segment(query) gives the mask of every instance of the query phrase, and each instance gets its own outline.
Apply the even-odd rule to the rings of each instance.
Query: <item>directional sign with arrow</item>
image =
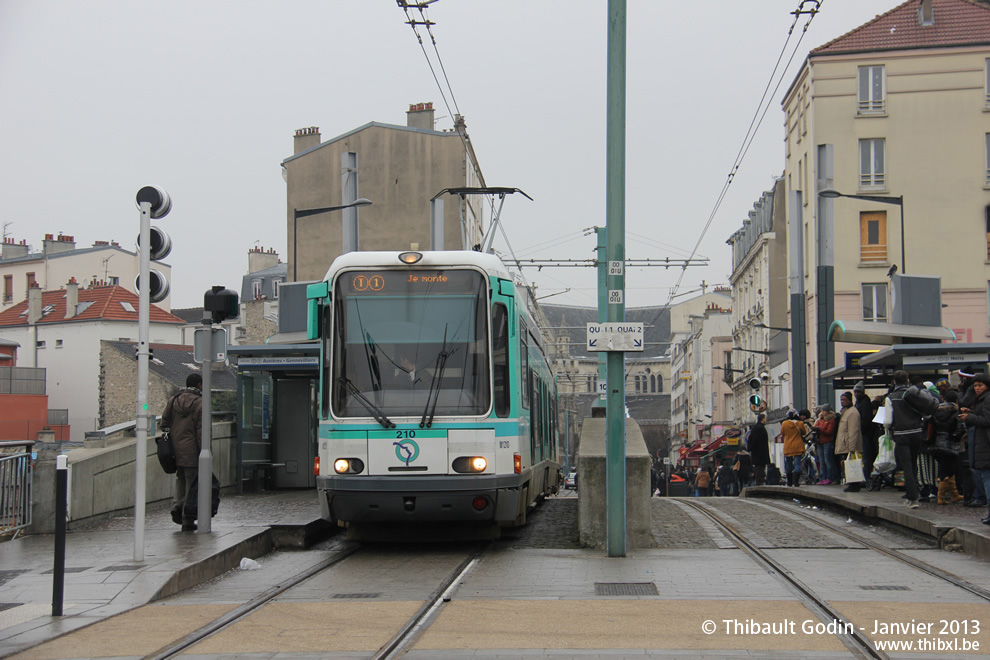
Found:
[[[624,352],[644,350],[644,326],[642,322],[637,323],[622,322],[618,323],[586,323],[587,335],[587,341],[586,350],[590,352],[597,351],[617,351]]]

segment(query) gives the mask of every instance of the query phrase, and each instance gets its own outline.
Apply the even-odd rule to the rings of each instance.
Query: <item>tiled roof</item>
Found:
[[[184,388],[187,375],[201,371],[200,366],[193,362],[193,346],[154,343],[149,345],[152,352],[153,359],[148,363],[151,372],[160,376],[177,388]],[[229,365],[212,371],[211,391],[236,391],[236,369]],[[104,341],[104,345],[108,345],[128,357],[134,357],[136,344],[132,342]]]
[[[119,286],[102,286],[78,289],[78,301],[77,314],[70,319],[66,319],[66,290],[43,291],[41,304],[43,314],[39,324],[101,320],[138,322],[139,295]],[[25,300],[0,313],[0,327],[22,326],[28,324],[27,317],[28,301]],[[168,323],[183,324],[181,319],[152,304],[150,308],[149,320],[153,323]]]
[[[919,0],[909,0],[857,28],[811,51],[810,56],[846,53],[957,46],[980,44],[990,44],[990,4],[984,0],[932,0],[934,23],[930,25],[922,25],[919,19]]]

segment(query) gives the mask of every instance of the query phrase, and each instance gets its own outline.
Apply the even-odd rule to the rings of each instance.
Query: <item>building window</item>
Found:
[[[4,275],[4,302],[10,302],[13,298],[13,275]]]
[[[985,176],[985,184],[990,185],[990,132],[985,135],[985,163],[986,167]]]
[[[887,262],[887,242],[886,211],[861,212],[861,250],[860,259],[861,263]]]
[[[656,388],[657,393],[662,393],[663,391],[663,379],[662,375],[658,374],[656,377],[657,383],[657,390]]]
[[[888,322],[887,309],[887,283],[866,284],[862,284],[863,312],[863,321]]]
[[[262,280],[252,280],[252,299],[256,300],[260,300],[262,297]]]
[[[280,286],[282,282],[281,280],[273,280],[273,300],[278,300],[279,296],[279,292]]]
[[[874,139],[863,139],[859,141],[860,161],[860,189],[865,190],[885,189],[885,138],[876,138]]]
[[[35,272],[30,272],[26,274],[26,286],[28,291],[33,287],[37,287],[37,283],[35,277]]]
[[[46,343],[45,340],[38,340],[36,344],[37,348],[42,349],[46,347]]]
[[[110,276],[108,280],[108,284],[112,286],[119,286],[119,277],[117,276]]]
[[[61,339],[57,339],[56,342],[55,346],[57,350],[58,349],[63,348],[63,340]]]
[[[987,241],[987,259],[990,260],[990,205],[985,206],[985,225]]]
[[[985,105],[990,109],[990,58],[985,59]]]
[[[883,64],[872,66],[859,66],[858,103],[858,113],[862,115],[885,113],[885,80]]]

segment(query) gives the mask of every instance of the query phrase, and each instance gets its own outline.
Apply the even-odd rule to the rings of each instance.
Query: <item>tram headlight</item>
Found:
[[[453,470],[458,473],[479,473],[484,472],[487,468],[487,458],[480,456],[474,456],[472,457],[459,457],[453,461],[452,466]]]
[[[419,252],[410,251],[399,254],[399,259],[403,264],[411,265],[419,262],[422,258],[423,254]]]
[[[334,471],[338,474],[358,474],[364,471],[364,464],[362,460],[355,458],[339,458],[334,461]]]

